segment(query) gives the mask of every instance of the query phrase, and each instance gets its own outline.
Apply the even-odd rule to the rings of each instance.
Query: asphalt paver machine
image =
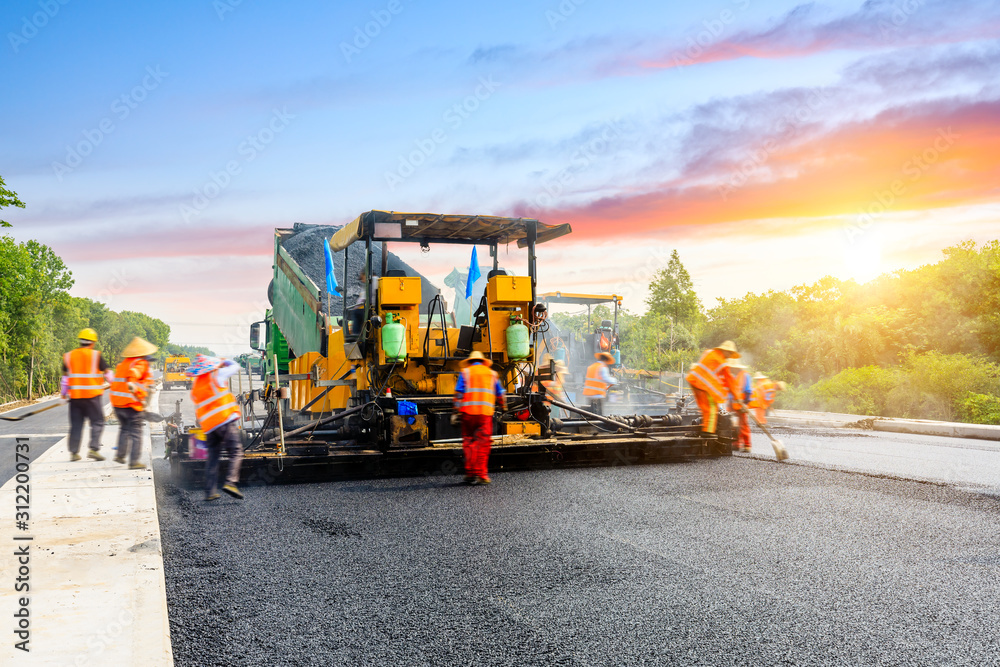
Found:
[[[495,416],[492,470],[652,462],[686,457],[730,455],[733,430],[723,418],[717,439],[700,438],[692,411],[679,409],[662,415],[594,415],[575,405],[556,401],[538,389],[555,369],[554,360],[540,366],[541,340],[547,330],[547,309],[536,293],[537,275],[536,246],[569,235],[569,224],[549,225],[532,218],[371,211],[364,213],[334,233],[328,242],[342,269],[338,285],[358,288],[362,297],[353,303],[343,297],[339,313],[324,306],[327,295],[281,244],[290,229],[276,229],[272,305],[266,320],[251,327],[251,346],[265,352],[265,385],[240,399],[247,417],[247,406],[265,406],[262,414],[243,420],[246,476],[279,477],[289,475],[326,478],[458,472],[462,458],[460,427],[452,424],[454,391],[463,360],[475,350],[490,359],[508,393],[508,410]],[[408,246],[425,252],[440,244],[486,247],[490,260],[485,291],[472,297],[474,316],[471,326],[452,326],[441,294],[424,296],[424,277],[389,268],[389,245],[398,253]],[[203,465],[182,442],[171,448],[175,472],[185,477]],[[523,256],[524,272],[517,276],[497,267],[501,247]],[[550,413],[555,403],[573,418],[554,421]],[[360,256],[363,271],[351,276]]]

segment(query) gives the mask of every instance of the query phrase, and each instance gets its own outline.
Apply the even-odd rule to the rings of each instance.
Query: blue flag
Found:
[[[335,295],[338,286],[334,272],[334,268],[331,250],[328,239],[324,238],[325,267],[326,269],[326,289],[329,294]]]
[[[465,298],[469,299],[472,294],[473,284],[482,276],[478,265],[477,250],[475,246],[473,246],[467,280]]]

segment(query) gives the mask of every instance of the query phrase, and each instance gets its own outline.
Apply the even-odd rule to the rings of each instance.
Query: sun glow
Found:
[[[844,252],[844,267],[842,273],[842,279],[852,279],[861,284],[868,282],[876,278],[884,272],[882,261],[882,244],[877,232],[871,231],[861,236],[853,239],[847,243]]]

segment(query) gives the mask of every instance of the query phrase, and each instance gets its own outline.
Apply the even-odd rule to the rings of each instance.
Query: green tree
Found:
[[[703,316],[702,305],[694,289],[690,275],[680,260],[678,252],[673,250],[667,267],[658,271],[654,276],[646,302],[651,313],[667,318],[691,331],[697,330]]]
[[[4,186],[6,185],[2,176],[0,176],[0,209],[11,206],[15,206],[23,209],[25,206],[24,202],[20,200],[15,192],[9,190]],[[0,227],[11,227],[12,225],[8,222],[0,219]]]

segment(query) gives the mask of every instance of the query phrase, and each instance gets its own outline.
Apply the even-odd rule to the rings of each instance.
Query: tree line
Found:
[[[790,385],[790,389],[779,396],[778,407],[829,411],[876,416],[928,418],[1000,424],[1000,240],[978,245],[970,241],[945,249],[941,261],[915,269],[892,272],[864,284],[827,277],[812,284],[731,299],[719,299],[714,307],[704,309],[675,250],[668,265],[653,277],[645,314],[620,313],[618,319],[623,360],[627,366],[652,370],[684,370],[705,349],[729,338],[735,341],[750,366]],[[555,314],[555,323],[583,333],[587,316]],[[597,307],[593,318],[610,318],[610,309]]]
[[[33,240],[18,242],[7,234],[0,237],[0,402],[32,398],[58,392],[62,369],[62,355],[77,346],[77,335],[81,329],[91,327],[99,333],[97,346],[110,365],[119,362],[123,348],[137,335],[161,348],[161,358],[168,346],[170,327],[162,321],[142,313],[129,311],[114,312],[101,303],[90,299],[70,296],[69,290],[74,284],[72,274],[63,261],[50,247]],[[0,178],[0,207],[24,205]],[[0,227],[11,227],[10,223],[0,220]]]

